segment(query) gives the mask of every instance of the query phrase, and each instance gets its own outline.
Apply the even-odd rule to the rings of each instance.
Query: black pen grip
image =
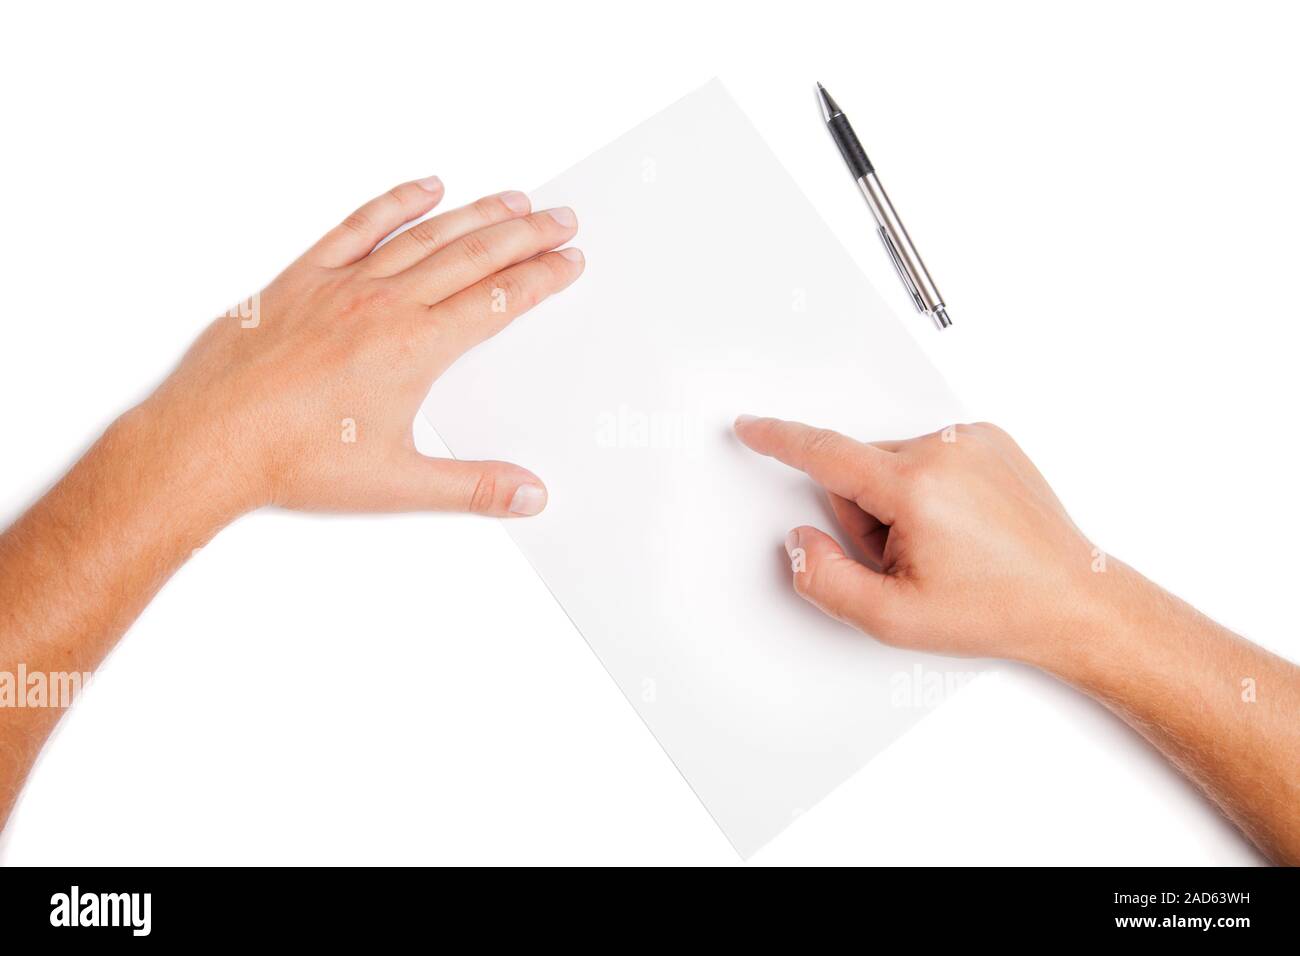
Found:
[[[830,118],[827,122],[837,146],[850,170],[855,180],[873,172],[873,167],[848,120],[841,112]]]

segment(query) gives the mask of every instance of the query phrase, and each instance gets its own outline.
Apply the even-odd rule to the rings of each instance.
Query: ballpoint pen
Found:
[[[940,329],[947,328],[951,323],[941,296],[876,175],[873,167],[844,113],[819,82],[817,88],[825,120],[837,146],[864,196],[877,223],[877,231],[898,274],[918,311],[932,316]]]

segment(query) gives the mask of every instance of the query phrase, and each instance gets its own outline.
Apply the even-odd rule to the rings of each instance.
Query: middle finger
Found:
[[[577,232],[577,219],[571,208],[561,207],[486,227],[461,237],[393,278],[406,287],[411,298],[427,305],[433,305],[487,277],[517,263],[553,249],[569,240]]]
[[[395,236],[370,254],[362,263],[369,274],[386,277],[402,272],[463,236],[488,226],[525,215],[531,208],[529,198],[520,191],[506,192],[481,198],[473,203],[422,221]]]

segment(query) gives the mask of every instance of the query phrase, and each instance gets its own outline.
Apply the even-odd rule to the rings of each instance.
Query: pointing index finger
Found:
[[[807,474],[820,485],[838,495],[851,500],[886,524],[893,522],[897,475],[894,469],[894,454],[879,448],[853,440],[837,432],[796,422],[742,415],[736,421],[734,427],[738,438],[754,451],[776,459]]]

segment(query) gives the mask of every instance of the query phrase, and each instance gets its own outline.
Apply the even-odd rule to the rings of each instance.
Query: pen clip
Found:
[[[887,231],[883,226],[879,226],[877,231],[896,270],[908,293],[911,297],[918,312],[922,313],[926,311],[922,298],[910,274],[907,270],[898,252]]]

